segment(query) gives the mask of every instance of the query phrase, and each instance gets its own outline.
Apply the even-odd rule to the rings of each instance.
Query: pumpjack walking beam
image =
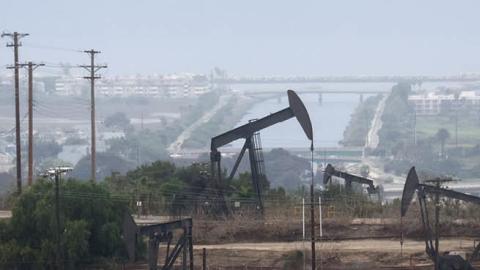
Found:
[[[475,248],[470,257],[466,260],[457,255],[440,255],[439,253],[438,246],[433,244],[433,231],[431,227],[426,202],[426,194],[433,194],[437,196],[442,196],[480,205],[480,197],[478,197],[460,192],[426,184],[420,184],[415,168],[416,167],[412,167],[409,172],[403,190],[401,205],[401,217],[405,217],[416,190],[420,208],[427,255],[434,261],[437,269],[474,269],[470,263],[473,259],[477,257],[480,251],[480,242]]]
[[[221,154],[218,148],[241,138],[245,139],[245,142],[230,174],[228,178],[232,179],[236,172],[246,150],[249,150],[249,155],[252,178],[252,182],[257,198],[257,206],[259,211],[263,213],[263,203],[261,191],[259,171],[257,156],[254,138],[255,133],[263,129],[284,121],[294,117],[298,120],[307,137],[311,140],[313,139],[312,127],[308,113],[303,103],[296,93],[292,90],[287,91],[289,103],[289,107],[262,118],[248,123],[219,135],[211,139],[211,151],[210,155],[211,163],[211,174],[215,182],[218,197],[217,200],[220,201],[221,209],[224,214],[229,214],[229,209],[224,199],[222,188]]]

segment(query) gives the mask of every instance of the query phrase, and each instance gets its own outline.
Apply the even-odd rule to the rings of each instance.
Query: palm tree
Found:
[[[445,153],[444,149],[446,140],[450,137],[450,135],[447,129],[443,128],[442,128],[438,130],[435,136],[440,142],[441,146],[441,158],[443,158],[445,157]]]

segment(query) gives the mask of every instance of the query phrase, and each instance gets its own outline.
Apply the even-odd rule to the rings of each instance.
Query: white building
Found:
[[[98,94],[106,96],[116,96],[120,97],[137,96],[160,97],[169,97],[173,98],[197,96],[207,92],[210,90],[210,85],[207,77],[203,75],[187,74],[174,74],[172,75],[135,76],[127,76],[103,79],[98,81],[97,84]]]
[[[60,78],[55,81],[55,94],[63,96],[78,96],[82,95],[82,93],[88,87],[88,83],[85,79],[71,76],[67,77],[64,77]]]
[[[419,95],[409,95],[408,100],[414,105],[415,111],[417,115],[437,115],[443,112],[446,112],[454,110],[458,107],[470,107],[474,110],[480,110],[480,96],[478,92],[472,91],[461,91],[458,95],[452,94],[438,94],[434,92],[429,92],[425,94]]]

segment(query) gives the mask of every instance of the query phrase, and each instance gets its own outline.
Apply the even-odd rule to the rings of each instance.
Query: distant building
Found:
[[[62,77],[56,80],[55,83],[55,93],[56,95],[65,96],[78,96],[82,95],[84,90],[88,87],[88,83],[85,79],[77,77],[70,76],[66,77]]]
[[[480,96],[478,92],[474,91],[462,91],[457,96],[454,94],[438,94],[434,92],[429,92],[425,94],[419,95],[410,95],[408,98],[409,102],[413,104],[415,111],[417,115],[438,115],[438,114],[452,111],[460,107],[469,107],[475,111],[480,111]]]
[[[167,97],[174,98],[198,96],[210,91],[210,81],[206,75],[199,75],[186,73],[181,74],[142,76],[119,76],[111,78],[106,78],[96,81],[96,93],[101,96],[118,97],[142,96],[151,97]],[[57,80],[55,84],[55,92],[59,95],[74,95],[78,96],[88,89],[88,82],[81,78],[69,76],[71,77],[63,77]]]

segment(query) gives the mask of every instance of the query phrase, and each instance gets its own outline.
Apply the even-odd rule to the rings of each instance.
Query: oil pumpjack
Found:
[[[212,138],[211,141],[210,164],[211,176],[214,182],[216,192],[217,192],[215,200],[218,204],[219,211],[228,216],[230,211],[224,197],[222,183],[221,153],[219,148],[239,139],[246,139],[232,170],[229,175],[229,180],[234,177],[245,152],[248,149],[253,189],[256,195],[256,207],[259,212],[263,214],[264,207],[262,195],[261,182],[261,178],[264,177],[264,164],[259,132],[261,130],[294,117],[298,120],[308,139],[313,140],[313,136],[312,127],[308,113],[303,103],[296,93],[292,90],[287,91],[289,107],[259,119],[254,120],[241,126]]]
[[[426,194],[434,194],[436,197],[441,196],[476,204],[480,204],[480,197],[475,196],[444,188],[420,183],[414,166],[409,171],[403,190],[401,205],[401,217],[403,218],[406,214],[416,191],[420,208],[424,237],[426,248],[426,252],[429,257],[435,264],[435,269],[448,269],[455,270],[474,269],[470,262],[477,257],[480,251],[480,243],[475,246],[474,250],[469,257],[465,259],[458,255],[447,255],[439,254],[438,245],[438,232],[433,232],[430,222],[428,211]],[[438,226],[438,210],[435,221]],[[437,200],[436,207],[439,207]]]
[[[352,182],[358,183],[363,185],[367,185],[367,191],[369,195],[377,195],[378,199],[381,200],[378,187],[375,186],[373,180],[368,178],[352,174],[339,170],[335,169],[332,164],[328,164],[324,170],[323,181],[324,185],[328,184],[331,180],[332,176],[344,179],[345,181],[345,189],[351,191],[352,189]]]

